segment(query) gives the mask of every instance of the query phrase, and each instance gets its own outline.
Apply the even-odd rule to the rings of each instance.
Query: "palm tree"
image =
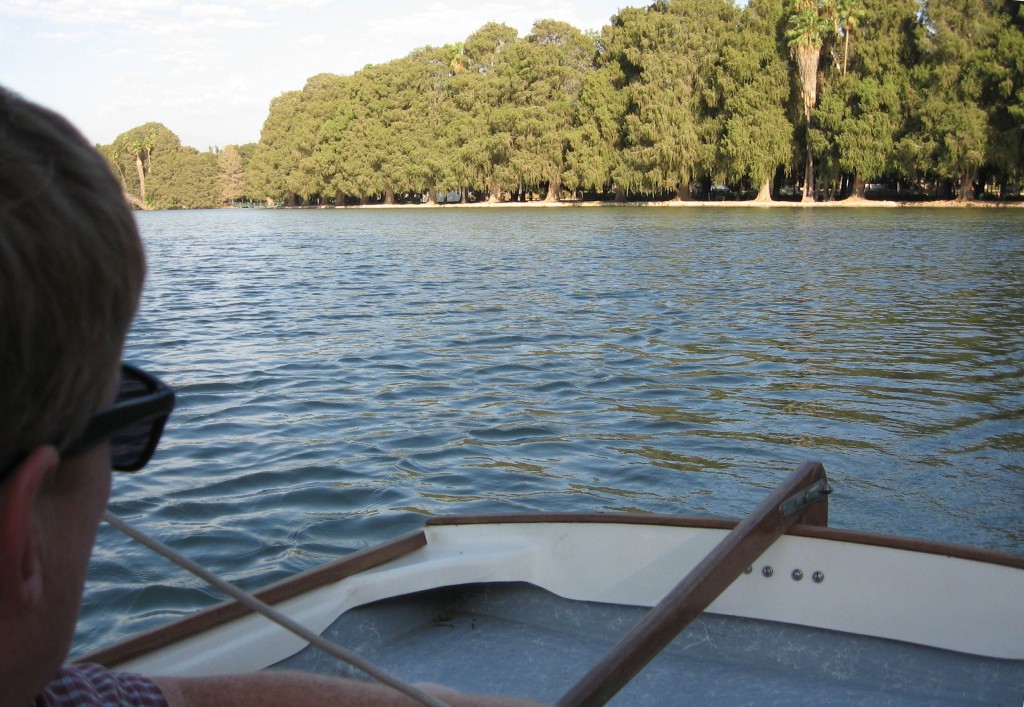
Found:
[[[146,202],[145,175],[145,168],[142,156],[152,148],[145,146],[142,140],[126,138],[122,144],[122,148],[126,153],[134,158],[137,173],[139,181],[140,201],[144,206]]]
[[[853,30],[859,26],[860,21],[865,15],[865,8],[860,0],[836,0],[836,6],[837,24],[841,26],[844,40],[842,75],[846,76],[848,66],[850,37]]]
[[[813,200],[813,157],[810,144],[810,132],[811,115],[817,99],[817,72],[824,35],[830,29],[829,25],[828,14],[832,7],[830,0],[796,0],[794,11],[789,20],[786,35],[790,49],[796,61],[800,82],[800,88],[803,105],[806,132],[805,139],[806,160],[803,201]]]
[[[153,170],[152,154],[156,141],[156,136],[155,132],[150,132],[142,142],[142,148],[144,149],[146,157],[146,165],[149,173],[152,174]]]
[[[446,45],[445,48],[451,55],[450,66],[453,76],[461,73],[466,67],[466,59],[464,43],[460,41],[453,44]]]

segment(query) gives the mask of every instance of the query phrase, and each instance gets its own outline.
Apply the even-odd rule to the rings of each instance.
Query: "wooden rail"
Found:
[[[827,517],[827,510],[821,510],[822,503],[815,503],[789,515],[782,511],[785,501],[804,495],[816,482],[826,483],[824,467],[818,462],[810,462],[802,465],[786,479],[720,542],[661,602],[651,609],[639,623],[612,648],[610,652],[558,701],[560,707],[603,705],[623,687],[712,602],[749,566],[795,523],[802,519],[813,524],[822,524]]]
[[[123,641],[76,658],[75,662],[99,663],[109,668],[114,668],[128,661],[156,651],[182,640],[251,614],[252,610],[234,600],[230,600],[194,613],[170,624],[130,637]],[[330,563],[317,567],[254,592],[254,596],[267,604],[274,605],[329,583],[338,581],[407,554],[426,545],[426,537],[421,529],[398,537],[386,543],[360,551]]]

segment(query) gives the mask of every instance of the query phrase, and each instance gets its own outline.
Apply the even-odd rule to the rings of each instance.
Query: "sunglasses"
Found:
[[[136,367],[122,363],[121,377],[117,398],[113,405],[94,414],[80,436],[63,449],[62,455],[71,456],[86,451],[105,440],[109,440],[112,467],[116,470],[132,472],[140,470],[148,463],[158,444],[165,424],[174,406],[174,391],[160,380]]]

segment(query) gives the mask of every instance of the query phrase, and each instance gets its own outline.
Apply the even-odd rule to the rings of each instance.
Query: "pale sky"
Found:
[[[556,18],[582,29],[599,29],[622,7],[647,5],[650,0],[510,0],[503,2],[464,0],[388,0],[351,2],[336,0],[232,0],[181,2],[166,0],[0,0],[0,84],[63,114],[93,142],[107,144],[124,131],[150,121],[163,123],[186,144],[199,149],[257,141],[272,98],[287,90],[301,89],[308,77],[321,73],[351,74],[366,65],[402,57],[417,47],[459,42],[489,21],[503,22],[526,34],[536,19]]]

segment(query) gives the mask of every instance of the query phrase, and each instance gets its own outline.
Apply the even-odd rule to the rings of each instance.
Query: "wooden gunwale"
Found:
[[[824,467],[818,462],[806,462],[787,477],[763,500],[698,563],[629,631],[578,681],[556,703],[561,707],[602,706],[613,697],[738,578],[745,568],[756,560],[799,520],[810,518],[810,523],[821,526],[827,524],[827,495],[818,498],[818,502],[798,512],[786,512],[788,499],[807,499],[813,484],[820,484],[829,492]]]
[[[426,536],[423,530],[417,530],[290,577],[253,592],[254,596],[267,604],[273,605],[320,587],[359,573],[407,554],[426,545]],[[228,600],[170,623],[76,658],[75,662],[97,663],[112,668],[138,657],[250,614],[252,610],[233,600]]]
[[[591,523],[645,525],[733,530],[740,520],[707,516],[682,516],[658,514],[639,514],[620,512],[603,513],[579,513],[478,514],[455,516],[441,516],[428,519],[425,526],[533,523]],[[1003,552],[908,537],[869,533],[800,523],[792,526],[785,534],[789,535],[924,553],[1024,569],[1024,557]]]
[[[732,530],[740,520],[706,516],[685,516],[615,512],[570,513],[480,514],[432,517],[425,522],[426,528],[462,525],[534,523],[577,524],[623,524]],[[256,597],[269,604],[275,604],[397,558],[425,546],[427,542],[424,530],[418,530],[272,584],[253,593]],[[110,668],[247,615],[252,612],[232,599],[101,649],[76,657],[75,662],[99,663]],[[995,551],[917,539],[859,532],[819,526],[796,524],[785,533],[790,535],[919,552],[1024,569],[1024,557]]]

